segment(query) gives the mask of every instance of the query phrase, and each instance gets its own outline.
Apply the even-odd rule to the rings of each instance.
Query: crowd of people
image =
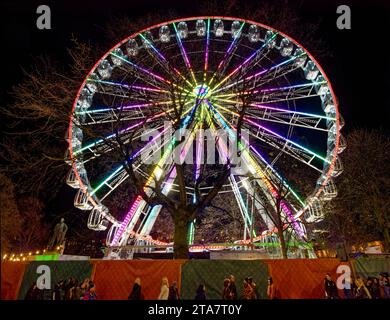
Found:
[[[235,278],[232,274],[230,276],[224,279],[222,292],[221,295],[221,299],[226,300],[234,300],[241,299],[248,300],[259,299],[261,298],[258,291],[257,286],[252,277],[246,277],[243,282],[242,294],[238,296]],[[170,287],[168,277],[162,277],[160,292],[157,298],[159,300],[180,300],[179,291],[177,287],[177,283],[175,280]],[[138,276],[135,280],[133,287],[128,297],[129,300],[143,300],[144,296],[142,292],[141,280]],[[207,298],[205,284],[201,283],[197,288],[195,293],[194,300],[206,300]],[[270,299],[276,299],[277,297],[275,285],[273,283],[272,278],[268,278],[267,297]]]
[[[86,278],[81,284],[75,277],[71,277],[67,280],[61,280],[56,283],[53,290],[39,289],[37,284],[35,283],[30,287],[25,296],[25,300],[87,300],[96,300],[97,296],[95,286],[93,281],[88,278]],[[49,291],[50,297],[45,294]]]
[[[390,299],[390,278],[388,273],[381,273],[376,277],[371,277],[364,279],[359,277],[354,280],[345,279],[344,285],[344,289],[340,290],[332,279],[330,274],[326,274],[324,280],[324,295],[326,299]],[[35,283],[30,287],[25,296],[25,300],[97,300],[96,288],[92,279],[86,278],[81,284],[75,277],[71,277],[67,280],[61,280],[57,282],[52,290],[39,289],[37,284]],[[257,286],[252,277],[247,277],[244,279],[240,293],[238,292],[234,275],[224,278],[221,296],[221,300],[236,300],[240,299],[247,300],[261,299]],[[159,300],[180,300],[180,296],[177,281],[173,281],[170,286],[167,277],[163,277],[161,281],[160,293],[157,298]],[[128,297],[129,300],[144,300],[144,296],[142,291],[141,278],[137,277],[134,282],[132,289]],[[280,293],[273,281],[272,277],[269,276],[266,294],[268,299],[276,299],[280,298]],[[194,300],[207,300],[205,284],[201,283],[196,290]]]
[[[343,298],[348,299],[390,299],[390,278],[388,273],[380,273],[378,277],[370,277],[366,279],[359,277],[354,280],[352,279],[348,282],[344,283]],[[329,274],[326,274],[325,277],[324,282],[325,298],[330,299],[337,299],[341,298],[337,287],[335,282],[334,282]]]

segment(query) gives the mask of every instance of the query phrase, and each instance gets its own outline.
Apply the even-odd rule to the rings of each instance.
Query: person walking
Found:
[[[230,286],[230,281],[227,277],[226,279],[225,277],[223,285],[224,286],[222,292],[222,299],[225,300],[230,300],[230,291],[229,284]]]
[[[196,300],[205,300],[207,299],[205,290],[205,286],[204,284],[200,284],[196,291],[195,301]]]
[[[339,297],[337,287],[335,283],[332,279],[330,275],[330,274],[327,273],[325,276],[324,282],[324,286],[325,294],[326,299],[338,299]]]
[[[273,281],[272,277],[270,277],[268,278],[267,295],[268,299],[272,300],[277,298],[276,295],[276,288]]]
[[[246,300],[250,300],[253,299],[254,294],[252,286],[249,283],[249,282],[248,278],[245,278],[243,284],[243,290],[242,299]]]
[[[237,300],[237,290],[235,282],[235,277],[232,275],[230,275],[229,280],[229,300]]]
[[[379,278],[379,286],[381,298],[386,298],[386,299],[390,298],[390,281],[389,277],[387,273],[380,273]]]
[[[180,300],[180,297],[179,292],[177,286],[177,282],[175,281],[173,281],[171,286],[169,288],[169,293],[168,300]]]
[[[133,288],[128,297],[128,300],[143,300],[143,296],[141,288],[141,279],[138,277],[137,277],[134,282]]]
[[[169,294],[169,285],[168,278],[163,276],[162,281],[160,293],[158,297],[158,300],[168,300]]]
[[[366,284],[366,286],[373,300],[374,299],[379,299],[380,297],[379,282],[377,278],[368,278]]]
[[[252,277],[248,277],[248,284],[252,287],[253,291],[253,295],[252,299],[258,299],[260,298],[257,287],[256,283],[254,282]]]
[[[88,289],[85,293],[83,297],[83,300],[96,300],[97,297],[96,290],[94,283],[91,281],[89,281],[89,285]]]
[[[79,283],[77,279],[75,279],[75,281],[74,285],[71,289],[71,300],[80,300],[82,296],[82,291],[79,285]]]

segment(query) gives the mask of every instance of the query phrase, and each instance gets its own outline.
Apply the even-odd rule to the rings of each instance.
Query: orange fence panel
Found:
[[[19,288],[23,279],[24,274],[26,266],[29,262],[14,262],[6,261],[1,263],[1,300],[16,300],[18,295]]]
[[[186,260],[127,260],[123,261],[117,260],[91,260],[94,267],[92,275],[96,287],[97,297],[98,300],[120,300],[127,299],[132,289],[136,277],[141,277],[141,283],[142,293],[147,301],[157,299],[160,292],[161,279],[167,276],[170,286],[173,281],[177,281],[178,287],[180,290],[181,266]]]
[[[265,260],[264,262],[268,264],[270,274],[279,293],[279,298],[286,299],[319,299],[324,298],[324,289],[323,282],[326,273],[329,273],[335,282],[338,276],[336,273],[337,267],[341,264],[347,264],[345,263],[341,263],[339,259],[281,259],[279,260]]]

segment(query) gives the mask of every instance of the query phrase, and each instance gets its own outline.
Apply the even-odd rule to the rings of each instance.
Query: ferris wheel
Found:
[[[323,218],[322,203],[336,196],[337,192],[333,179],[343,171],[339,155],[346,147],[345,140],[339,133],[344,123],[338,111],[337,101],[328,78],[314,57],[292,38],[272,28],[259,23],[238,18],[207,16],[170,21],[149,27],[128,37],[109,50],[95,65],[87,75],[79,90],[74,103],[67,136],[69,144],[67,161],[71,166],[66,182],[77,191],[74,202],[76,208],[89,211],[88,228],[99,231],[107,230],[107,243],[112,246],[123,246],[129,244],[129,239],[146,241],[155,244],[166,244],[159,239],[151,239],[150,234],[162,209],[161,205],[150,206],[140,195],[130,195],[125,211],[119,215],[111,211],[109,199],[130,179],[123,160],[115,157],[113,144],[119,136],[124,145],[137,145],[130,155],[135,173],[144,178],[145,186],[154,182],[152,178],[161,180],[163,194],[168,195],[178,192],[174,167],[167,159],[169,140],[163,146],[157,147],[155,138],[140,142],[142,130],[154,130],[159,138],[168,130],[189,130],[183,149],[184,155],[195,145],[193,181],[199,177],[200,159],[206,144],[204,138],[198,139],[196,133],[199,128],[208,129],[213,135],[221,128],[230,136],[236,135],[239,121],[242,129],[249,132],[240,158],[249,175],[231,174],[219,192],[231,195],[239,209],[244,223],[241,242],[246,243],[251,232],[253,241],[268,241],[274,237],[275,226],[255,199],[256,193],[261,192],[271,201],[277,194],[275,180],[280,182],[290,190],[281,205],[283,213],[291,223],[290,228],[297,238],[305,237],[306,231],[303,222],[317,222]],[[288,170],[281,162],[288,163],[290,169],[296,164],[316,175],[311,193],[303,198],[300,184],[290,185]],[[263,221],[264,229],[259,235],[251,227],[254,215]],[[175,99],[183,99],[180,119],[173,120]],[[144,165],[143,160],[158,155],[155,165]],[[221,154],[225,147],[219,139],[214,145]],[[194,187],[187,189],[189,199],[195,197]],[[245,112],[242,118],[240,112],[245,104]],[[248,207],[248,197],[253,201]],[[205,191],[208,185],[199,188]],[[193,242],[194,225],[191,234]]]

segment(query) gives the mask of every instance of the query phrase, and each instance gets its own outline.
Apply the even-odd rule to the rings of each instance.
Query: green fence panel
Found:
[[[44,290],[44,300],[51,300],[52,294],[52,290],[57,282],[61,280],[66,280],[72,277],[76,278],[81,283],[85,278],[90,277],[92,272],[93,266],[89,261],[32,261],[26,268],[22,283],[19,291],[18,298],[19,300],[23,300],[25,297],[27,292],[32,285],[32,284],[36,282],[38,278],[41,274],[37,274],[37,268],[42,265],[46,265],[50,268],[51,284],[51,290]]]
[[[207,299],[221,299],[224,279],[230,275],[234,275],[236,280],[237,293],[239,298],[241,297],[243,289],[243,282],[246,277],[252,277],[257,286],[259,297],[263,299],[266,298],[266,293],[268,274],[268,265],[259,260],[191,260],[182,265],[181,284],[181,293],[182,299],[194,299],[196,294],[196,290],[200,284],[205,284],[206,288],[206,293]]]
[[[386,272],[390,273],[390,258],[386,258],[386,257],[381,258],[377,257],[379,258],[361,258],[354,260],[353,261],[353,265],[358,276],[364,278],[372,277],[376,277],[382,272]]]

